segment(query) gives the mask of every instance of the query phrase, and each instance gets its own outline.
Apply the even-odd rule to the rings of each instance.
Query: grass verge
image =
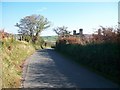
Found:
[[[0,66],[2,66],[1,72],[3,73],[1,73],[2,79],[2,88],[17,88],[19,87],[21,83],[20,80],[21,82],[22,69],[22,65],[25,59],[29,56],[34,52],[35,52],[35,49],[32,44],[22,41],[17,41],[13,40],[11,44],[11,40],[6,40],[3,45],[1,49],[2,49],[1,51],[2,53],[0,54],[1,56],[0,55],[2,62],[2,64]]]

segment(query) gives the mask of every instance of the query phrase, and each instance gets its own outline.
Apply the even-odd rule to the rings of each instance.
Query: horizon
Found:
[[[99,28],[99,26],[108,27],[113,27],[118,26],[118,3],[116,2],[2,2],[0,6],[2,5],[2,22],[0,22],[0,28],[3,29],[1,28],[5,29],[6,32],[17,34],[17,32],[18,28],[14,26],[16,23],[19,23],[20,19],[24,18],[26,16],[34,14],[38,14],[42,15],[49,20],[52,24],[52,26],[41,33],[41,36],[51,36],[56,35],[54,31],[51,29],[58,27],[64,26],[68,27],[68,30],[72,32],[74,30],[76,30],[76,32],[79,32],[79,29],[82,28],[84,34],[91,34]]]

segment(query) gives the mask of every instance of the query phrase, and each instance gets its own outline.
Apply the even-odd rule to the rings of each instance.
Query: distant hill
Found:
[[[47,42],[56,42],[56,41],[58,38],[58,36],[42,36],[43,40]]]

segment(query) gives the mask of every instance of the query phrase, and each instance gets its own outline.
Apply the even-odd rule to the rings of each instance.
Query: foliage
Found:
[[[120,30],[119,29],[110,27],[106,28],[101,26],[101,28],[99,28],[97,32],[99,34],[93,34],[92,42],[93,41],[95,43],[110,42],[120,42]]]
[[[24,37],[23,37],[25,41],[20,41],[16,40],[14,37],[14,35],[8,33],[3,30],[1,31],[0,29],[0,63],[1,61],[0,66],[0,68],[3,68],[1,69],[0,70],[0,83],[3,85],[0,87],[1,90],[1,87],[4,88],[18,88],[20,86],[21,82],[21,76],[23,64],[25,59],[30,55],[37,49],[41,49],[41,46],[44,42],[44,40],[40,37],[38,35],[37,40],[35,43],[31,42],[26,42],[26,41],[30,41],[31,39],[32,38],[28,35],[24,35]]]
[[[58,38],[58,36],[42,36],[42,37],[44,41],[43,45],[46,47],[53,47],[51,48],[55,47],[56,42]],[[45,44],[46,42],[46,46]]]
[[[92,44],[86,45],[82,46],[84,45],[72,44],[59,44],[56,46],[56,50],[62,53],[71,57],[79,63],[86,65],[89,67],[90,67],[100,72],[101,72],[109,77],[109,78],[114,80],[115,81],[120,83],[120,74],[118,66],[120,65],[120,44],[116,43],[102,43],[100,44]]]
[[[1,56],[2,58],[1,54],[0,54],[0,89],[2,89],[2,59]],[[2,53],[2,49],[0,45],[0,53],[1,53]],[[1,43],[1,42],[0,41],[0,43]]]
[[[44,41],[42,37],[38,37],[38,40],[34,43],[32,43],[32,44],[36,50],[41,49],[42,49],[42,45],[44,44]]]
[[[13,41],[10,37],[10,39],[5,40],[3,45],[2,48],[2,52],[1,54],[2,58],[1,56],[2,62],[2,88],[17,88],[19,87],[21,83],[21,79],[22,67],[23,63],[26,58],[27,57],[32,54],[35,50],[33,46],[31,44],[24,41],[17,41],[13,39]],[[8,48],[10,45],[10,49]]]
[[[15,26],[19,28],[19,32],[22,36],[23,37],[27,36],[26,35],[31,37],[32,41],[34,36],[35,37],[37,38],[35,40],[34,38],[35,42],[38,38],[40,33],[47,28],[50,27],[50,22],[47,20],[48,19],[43,16],[39,15],[30,15],[32,16],[27,16],[20,20],[20,24],[16,23],[16,25]]]
[[[66,29],[69,27],[61,26],[63,27],[58,27],[53,29],[54,32],[59,36],[69,35],[70,33],[71,32]]]
[[[86,38],[82,37],[77,37],[70,35],[66,37],[59,37],[57,41],[57,43],[72,44],[79,44],[84,45],[86,42],[87,41]]]
[[[58,41],[55,49],[63,54],[67,55],[77,62],[88,67],[97,72],[98,72],[108,78],[120,84],[120,72],[118,66],[119,68],[120,62],[120,36],[118,32],[114,31],[114,29],[107,28],[101,29],[102,33],[96,34],[89,40],[91,42],[84,44],[82,44],[75,40],[74,37],[70,37],[69,40],[70,38],[71,43],[67,43],[68,40],[69,42],[68,38],[60,39]],[[84,40],[80,42],[85,42]],[[74,43],[74,42],[78,42],[79,43]]]

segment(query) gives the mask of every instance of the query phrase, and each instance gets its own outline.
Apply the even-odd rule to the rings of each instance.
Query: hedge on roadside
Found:
[[[93,44],[84,45],[72,44],[63,44],[59,43],[57,44],[55,49],[60,52],[64,54],[73,58],[73,60],[77,61],[79,63],[87,66],[97,71],[102,73],[114,81],[118,82],[120,85],[120,67],[119,69],[120,61],[120,43],[112,43],[108,42],[110,43]]]

